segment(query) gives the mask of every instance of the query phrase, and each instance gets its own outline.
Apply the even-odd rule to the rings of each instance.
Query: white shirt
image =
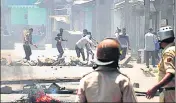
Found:
[[[148,51],[155,51],[155,47],[156,37],[155,35],[149,32],[150,33],[145,34],[145,50]]]
[[[81,38],[76,44],[78,47],[79,48],[84,48],[87,43],[89,43],[93,45],[93,42],[89,39],[89,35],[86,36]]]

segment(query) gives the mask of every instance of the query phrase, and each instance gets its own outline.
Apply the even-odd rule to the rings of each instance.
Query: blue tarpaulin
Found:
[[[4,6],[15,5],[32,5],[38,0],[3,0],[3,2]]]
[[[11,10],[11,23],[14,24],[18,24],[33,25],[39,25],[46,24],[46,9],[42,8],[34,8],[26,6],[16,6],[12,9]],[[23,9],[20,8],[23,7]]]

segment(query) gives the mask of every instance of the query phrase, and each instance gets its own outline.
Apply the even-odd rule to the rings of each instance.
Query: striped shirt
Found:
[[[31,34],[28,30],[24,30],[23,33],[23,43],[27,45],[32,44],[32,32]]]

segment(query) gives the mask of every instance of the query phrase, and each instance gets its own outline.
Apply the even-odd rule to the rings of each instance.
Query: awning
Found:
[[[50,18],[53,18],[57,21],[64,22],[68,24],[70,23],[69,16],[70,15],[58,15],[54,16],[50,16]]]
[[[115,4],[115,8],[113,9],[120,9],[124,7],[125,1],[126,0],[122,0],[122,1]],[[130,4],[143,5],[144,0],[130,0],[129,2]],[[150,2],[150,11],[152,12],[156,12],[156,8],[154,6],[153,2]],[[154,0],[149,0],[152,1],[156,1]]]
[[[7,7],[14,8],[40,8],[38,6],[34,5],[10,5]]]
[[[73,4],[76,5],[87,3],[92,1],[94,0],[75,0]]]
[[[81,35],[84,34],[80,31],[66,31],[72,35]]]

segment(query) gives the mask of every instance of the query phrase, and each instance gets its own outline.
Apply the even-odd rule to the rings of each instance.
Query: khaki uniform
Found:
[[[130,82],[129,78],[118,72],[116,69],[107,67],[98,67],[96,70],[88,74],[84,77],[81,79],[79,87],[77,92],[76,101],[74,102],[137,102],[135,94],[132,86]]]
[[[157,80],[161,81],[164,77],[166,74],[167,73],[171,73],[175,75],[175,47],[174,43],[169,44],[165,49],[164,49],[162,53],[162,57],[160,63],[158,64],[159,74],[159,79]],[[175,90],[170,90],[166,91],[162,91],[164,92],[160,94],[160,102],[174,102],[175,100]],[[163,87],[175,87],[175,80],[173,77],[173,80]]]

